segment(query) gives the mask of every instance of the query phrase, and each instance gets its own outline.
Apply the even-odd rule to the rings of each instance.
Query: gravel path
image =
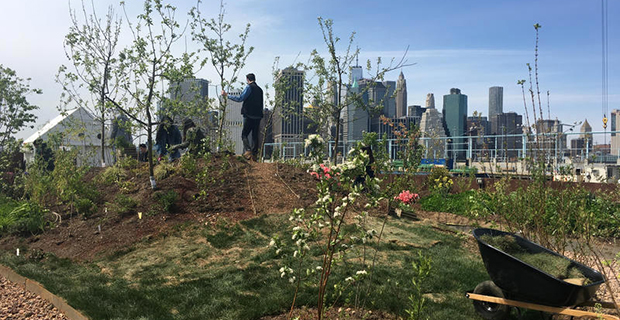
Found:
[[[21,319],[60,319],[67,320],[69,319],[49,302],[17,285],[8,281],[7,279],[0,275],[0,319],[12,320]]]

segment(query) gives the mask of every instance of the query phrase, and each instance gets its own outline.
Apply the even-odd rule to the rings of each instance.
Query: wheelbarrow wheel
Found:
[[[510,312],[509,306],[505,305],[475,300],[473,300],[473,304],[476,311],[486,320],[504,320],[509,316]],[[496,297],[501,298],[505,298],[502,290],[491,281],[485,281],[477,285],[473,292],[478,294]]]

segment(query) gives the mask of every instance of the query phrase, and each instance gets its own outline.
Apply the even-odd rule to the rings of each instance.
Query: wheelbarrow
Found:
[[[467,298],[472,299],[475,310],[485,320],[500,320],[509,318],[511,307],[515,308],[520,312],[520,308],[575,317],[589,316],[612,320],[620,320],[620,317],[575,309],[579,306],[598,306],[611,309],[616,308],[613,303],[591,301],[597,290],[605,281],[604,276],[599,272],[548,249],[514,234],[492,229],[478,228],[472,232],[478,243],[480,253],[487,271],[492,281],[481,282],[472,292],[467,293]],[[546,253],[566,259],[570,262],[569,267],[575,268],[581,272],[587,281],[580,283],[568,280],[561,280],[489,244],[480,238],[485,235],[513,237],[515,241],[525,252],[533,254],[540,253]]]

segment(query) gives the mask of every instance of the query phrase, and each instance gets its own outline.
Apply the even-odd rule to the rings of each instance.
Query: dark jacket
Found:
[[[248,118],[255,119],[261,119],[263,116],[263,91],[254,81],[248,85],[251,90],[249,95],[243,102],[241,110],[241,114]]]

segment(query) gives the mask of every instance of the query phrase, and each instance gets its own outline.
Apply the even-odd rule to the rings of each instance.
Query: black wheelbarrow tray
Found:
[[[594,302],[590,301],[599,287],[605,280],[603,275],[599,272],[530,241],[514,234],[492,229],[478,228],[472,232],[478,243],[480,253],[487,271],[492,281],[486,281],[478,285],[474,291],[467,293],[467,297],[473,300],[475,309],[484,319],[491,320],[505,319],[510,313],[509,306],[580,317],[585,316],[595,317],[600,316],[604,319],[620,320],[620,317],[578,310],[571,307],[578,306],[594,306]],[[533,254],[544,252],[570,260],[570,267],[576,268],[588,279],[587,284],[574,283],[561,280],[522,261],[490,245],[480,238],[485,235],[496,236],[509,236],[514,237],[516,243],[528,252]],[[596,302],[604,308],[615,308],[614,303]]]

